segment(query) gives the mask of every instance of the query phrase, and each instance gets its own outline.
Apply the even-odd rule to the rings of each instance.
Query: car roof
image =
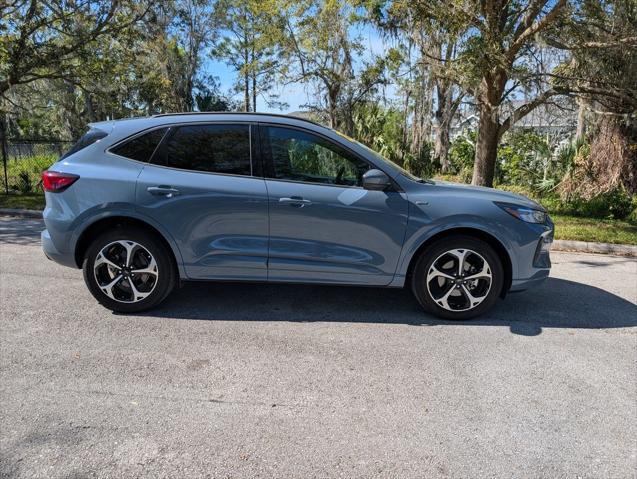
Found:
[[[176,113],[165,113],[153,115],[152,118],[175,117],[194,117],[196,118],[210,116],[210,117],[227,116],[234,116],[238,115],[245,116],[253,116],[260,119],[267,118],[272,118],[293,120],[297,120],[312,124],[317,126],[324,127],[323,125],[303,117],[283,114],[259,112],[180,112]]]
[[[248,122],[268,122],[290,126],[305,127],[315,131],[330,135],[337,134],[334,130],[307,119],[294,116],[272,113],[240,112],[186,112],[182,113],[169,113],[143,117],[136,117],[90,123],[89,127],[106,131],[111,134],[113,140],[118,140],[125,137],[151,128],[185,123],[229,121]]]

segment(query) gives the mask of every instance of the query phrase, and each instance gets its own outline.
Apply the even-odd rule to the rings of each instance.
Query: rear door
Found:
[[[408,215],[408,203],[404,193],[396,191],[369,191],[362,188],[362,176],[372,165],[335,142],[306,130],[276,125],[260,125],[261,137],[261,150],[266,166],[266,183],[269,195],[270,217],[269,279],[277,281],[296,281],[382,285],[388,284],[393,278],[402,247]]]
[[[218,123],[177,125],[170,128],[157,150],[138,178],[136,196],[139,211],[156,221],[168,230],[179,247],[187,276],[193,279],[240,279],[267,280],[268,228],[268,207],[265,183],[252,152],[253,126],[247,123]]]

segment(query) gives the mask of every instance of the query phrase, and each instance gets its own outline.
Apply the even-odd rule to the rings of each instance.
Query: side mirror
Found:
[[[382,191],[391,185],[391,181],[388,175],[380,170],[376,169],[370,169],[363,175],[362,180],[362,184],[363,188],[367,190],[378,191]]]

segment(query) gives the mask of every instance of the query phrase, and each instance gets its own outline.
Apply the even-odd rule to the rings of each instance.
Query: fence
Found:
[[[10,190],[25,192],[27,186],[38,183],[40,170],[48,167],[47,158],[58,158],[73,145],[72,141],[53,139],[26,139],[14,140],[8,139],[3,149],[3,182],[5,194],[9,194]]]
[[[13,141],[9,140],[7,147],[7,154],[8,160],[17,159],[21,159],[27,157],[42,155],[55,155],[60,156],[69,149],[73,145],[73,141],[53,140],[25,140]]]

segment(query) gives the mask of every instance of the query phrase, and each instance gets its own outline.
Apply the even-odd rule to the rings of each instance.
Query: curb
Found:
[[[555,251],[566,251],[590,253],[613,254],[611,255],[630,256],[637,257],[637,246],[618,244],[586,242],[582,241],[562,240],[554,240],[551,249]]]
[[[629,245],[605,243],[600,243],[566,240],[554,240],[551,249],[555,251],[564,251],[615,255],[637,257],[637,246]],[[0,208],[0,215],[29,218],[42,218],[42,211],[21,209]]]
[[[34,218],[42,218],[42,211],[38,210],[19,209],[7,208],[0,208],[0,215],[17,217]]]

